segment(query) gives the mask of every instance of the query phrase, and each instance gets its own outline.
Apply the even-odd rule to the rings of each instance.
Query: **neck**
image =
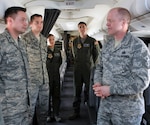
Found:
[[[55,48],[53,47],[55,46],[50,46],[51,49]]]
[[[10,34],[13,38],[15,40],[17,40],[19,36],[19,33],[14,31],[15,30],[7,29]]]
[[[87,36],[87,34],[80,34],[81,39],[82,38],[86,38]]]
[[[40,35],[40,32],[37,32],[32,30],[33,34],[37,37],[41,36]]]
[[[120,32],[114,36],[115,40],[119,41],[123,39],[126,34],[126,32]]]

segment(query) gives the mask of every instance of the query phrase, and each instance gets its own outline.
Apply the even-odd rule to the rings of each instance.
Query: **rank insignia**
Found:
[[[80,43],[78,43],[77,47],[79,50],[82,46]]]
[[[52,59],[51,58],[54,56],[52,54],[48,54],[48,58]]]

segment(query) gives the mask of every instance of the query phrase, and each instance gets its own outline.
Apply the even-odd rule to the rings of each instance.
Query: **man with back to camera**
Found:
[[[110,10],[107,16],[107,20],[108,34],[110,35],[106,40],[103,45],[102,51],[100,57],[100,63],[96,67],[94,78],[94,83],[93,88],[95,92],[96,96],[103,98],[101,100],[97,118],[97,125],[140,125],[145,108],[144,109],[144,104],[143,91],[148,87],[150,80],[150,53],[148,49],[143,41],[133,36],[128,30],[131,19],[131,15],[127,9],[119,7]]]
[[[62,59],[61,52],[55,45],[55,36],[53,34],[49,34],[48,37],[49,46],[46,48],[48,48],[47,55],[47,63],[46,61],[48,73],[49,79],[50,92],[49,97],[49,109],[47,121],[50,122],[54,119],[56,120],[54,121],[60,122],[62,120],[59,113],[60,113],[61,94],[60,91],[61,91],[60,88],[60,74],[59,70],[62,63]]]
[[[79,117],[80,117],[80,111],[81,95],[83,84],[83,83],[85,84],[84,91],[84,103],[87,102],[88,102],[89,94],[89,87],[90,81],[91,69],[93,68],[94,64],[95,63],[98,56],[98,51],[96,46],[98,46],[98,45],[95,39],[87,35],[87,26],[85,22],[79,22],[78,26],[79,36],[73,42],[73,46],[74,64],[74,78],[75,92],[75,96],[74,100],[73,105],[74,112],[73,113],[69,118],[71,120],[75,119]]]
[[[11,7],[6,10],[4,16],[6,27],[5,31],[1,34],[0,35],[0,97],[2,108],[2,113],[5,125],[29,125],[29,111],[28,113],[29,107],[29,98],[28,91],[29,77],[27,55],[25,47],[22,41],[19,36],[21,34],[25,32],[27,28],[28,24],[27,19],[26,10],[25,8],[14,6],[16,7]]]
[[[46,120],[48,109],[49,92],[49,88],[48,81],[49,83],[48,76],[46,67],[47,49],[47,40],[40,32],[42,31],[43,27],[43,22],[42,15],[37,14],[33,14],[30,18],[30,26],[31,30],[22,36],[25,41],[27,52],[28,53],[29,65],[31,76],[30,74],[31,79],[31,83],[29,86],[29,92],[31,99],[31,114],[33,118],[35,111],[36,113],[35,115],[37,118],[37,122],[39,122],[35,124],[41,125],[45,125],[46,124]],[[36,108],[36,111],[35,110]]]

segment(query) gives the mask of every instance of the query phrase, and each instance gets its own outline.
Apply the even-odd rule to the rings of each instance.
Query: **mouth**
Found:
[[[111,28],[107,28],[107,30],[111,30]]]

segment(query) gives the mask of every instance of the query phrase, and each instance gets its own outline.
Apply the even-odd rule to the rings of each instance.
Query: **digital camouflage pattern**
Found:
[[[6,29],[4,32],[5,33],[0,34],[0,99],[2,107],[2,112],[4,119],[5,125],[29,125],[28,111],[29,109],[29,97],[28,93],[29,75],[28,68],[29,70],[27,58],[25,47],[20,39],[18,39],[18,45],[10,35]]]
[[[150,81],[150,54],[148,49],[144,43],[144,42],[137,38],[136,38],[130,34],[132,33],[127,33],[127,34],[118,46],[115,49],[114,46],[115,42],[113,38],[109,37],[103,46],[102,51],[99,57],[100,59],[99,63],[96,67],[94,78],[94,83],[100,82],[102,85],[106,85],[110,86],[110,96],[103,99],[101,99],[100,108],[99,107],[98,118],[97,122],[98,121],[97,125],[104,125],[104,123],[101,123],[101,119],[99,119],[103,117],[105,120],[106,115],[108,121],[112,118],[114,122],[113,125],[135,125],[139,125],[140,119],[145,109],[144,107],[144,103],[143,92],[148,86]],[[119,118],[117,122],[117,120],[110,116],[117,116],[121,118],[122,118],[122,122],[123,123],[119,123]],[[128,119],[127,121],[133,122],[133,123],[128,123],[124,124],[123,119]],[[134,122],[135,121],[136,124],[134,124]],[[105,125],[107,125],[106,122]]]
[[[48,110],[49,89],[48,80],[48,75],[46,67],[47,51],[47,40],[41,33],[40,36],[40,40],[38,40],[32,32],[33,31],[30,31],[28,32],[21,37],[24,39],[28,55],[29,64],[30,70],[31,83],[29,86],[29,90],[31,105],[31,114],[33,117],[35,107],[35,105],[37,110],[38,120],[40,125],[44,125],[45,124],[44,121],[46,121],[46,118]]]
[[[2,111],[1,102],[0,104],[0,125],[4,125],[4,121]]]

